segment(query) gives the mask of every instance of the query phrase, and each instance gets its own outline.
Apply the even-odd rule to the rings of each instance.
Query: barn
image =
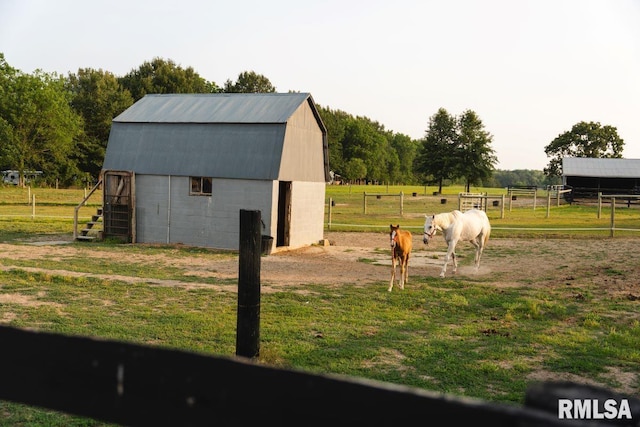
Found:
[[[325,185],[330,179],[329,173],[327,133],[311,95],[307,93],[255,93],[251,94],[175,94],[147,95],[113,119],[102,171],[104,237],[123,237],[133,243],[179,244],[232,250],[239,248],[239,210],[258,210],[261,214],[264,236],[270,245],[267,251],[307,246],[323,240]]]
[[[565,187],[572,189],[572,198],[596,198],[600,192],[604,194],[640,194],[640,159],[602,158],[564,157],[562,161],[562,182]]]

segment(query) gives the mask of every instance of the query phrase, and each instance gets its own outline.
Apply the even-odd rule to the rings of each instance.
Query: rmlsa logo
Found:
[[[627,399],[620,399],[619,401],[614,399],[607,399],[603,401],[596,399],[559,399],[558,404],[558,419],[632,419],[629,403]]]

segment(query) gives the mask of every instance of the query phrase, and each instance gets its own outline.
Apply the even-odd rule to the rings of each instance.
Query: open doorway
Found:
[[[291,199],[292,183],[289,181],[280,181],[279,184],[278,207],[277,230],[276,247],[285,246],[290,246],[290,231],[291,209]]]

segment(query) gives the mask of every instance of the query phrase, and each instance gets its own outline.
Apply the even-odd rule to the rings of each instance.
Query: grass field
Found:
[[[589,264],[607,261],[602,251],[585,251],[585,270],[567,265],[557,278],[545,277],[546,286],[532,286],[531,277],[523,277],[508,287],[493,286],[498,277],[454,278],[416,277],[409,293],[378,291],[362,286],[339,286],[311,276],[308,284],[289,287],[262,295],[260,364],[356,376],[492,401],[521,404],[527,384],[535,373],[593,379],[612,390],[640,390],[640,312],[636,298],[612,297],[606,286],[587,280]],[[37,259],[17,259],[10,249],[36,237],[72,233],[74,208],[83,197],[83,191],[36,190],[37,216],[14,214],[22,203],[29,209],[23,189],[0,187],[0,322],[5,325],[74,335],[91,336],[227,356],[234,354],[236,303],[233,280],[211,277],[194,279],[183,264],[147,261],[169,259],[204,263],[237,254],[205,249],[117,244],[113,242],[71,243],[65,246],[75,250],[63,256],[54,253]],[[454,208],[459,190],[452,189],[434,197],[432,188],[389,188],[388,193],[406,192],[403,216],[391,198],[372,199],[368,214],[363,214],[363,192],[381,193],[388,188],[351,187],[329,187],[326,199],[336,201],[331,220],[348,231],[380,230],[392,222],[420,229],[424,213]],[[501,216],[499,207],[489,207],[495,238],[528,237],[532,244],[518,249],[525,256],[535,256],[536,241],[541,237],[598,239],[608,236],[609,210],[603,210],[599,220],[595,206],[577,205],[554,206],[548,218],[546,209],[524,203]],[[0,426],[96,426],[104,423],[7,402],[0,402]],[[627,269],[611,267],[603,271],[605,281],[638,286],[630,295],[640,295],[637,267]],[[640,229],[640,208],[616,208],[616,224]],[[105,275],[150,278],[149,283],[132,283],[121,280],[48,273],[62,271],[91,271]],[[197,280],[213,287],[154,286],[151,279]],[[486,255],[509,258],[511,248]],[[616,231],[619,235],[640,236],[632,231]],[[576,278],[568,288],[567,276]],[[501,191],[488,188],[489,195]]]

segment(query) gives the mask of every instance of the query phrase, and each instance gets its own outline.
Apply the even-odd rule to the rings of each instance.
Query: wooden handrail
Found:
[[[100,179],[87,195],[74,209],[74,222],[73,235],[73,239],[76,240],[78,235],[77,229],[78,223],[78,213],[80,208],[86,205],[87,201],[96,190],[100,187],[102,183],[102,179]]]

